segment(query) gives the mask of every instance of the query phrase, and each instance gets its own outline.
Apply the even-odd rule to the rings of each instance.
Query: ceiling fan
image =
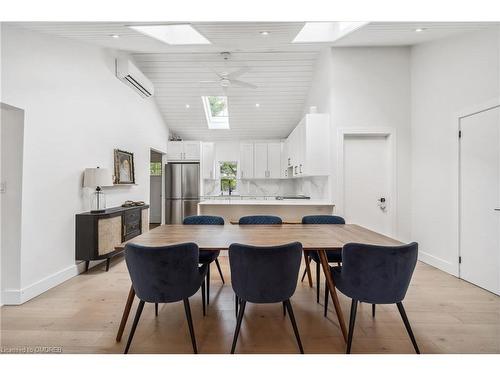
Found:
[[[232,72],[224,71],[218,72],[211,68],[209,69],[219,78],[212,80],[203,80],[198,82],[203,83],[217,83],[221,86],[225,96],[227,96],[227,91],[229,87],[234,86],[256,89],[259,86],[244,81],[236,79],[247,72],[251,70],[251,68],[247,66],[244,66]],[[221,55],[223,58],[226,66],[231,55],[230,52],[222,52]]]

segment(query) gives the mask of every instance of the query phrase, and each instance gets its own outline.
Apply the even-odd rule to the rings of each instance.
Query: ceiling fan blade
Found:
[[[251,68],[247,66],[244,66],[239,69],[226,75],[227,78],[231,80],[236,78],[246,73],[251,70]]]
[[[221,81],[209,80],[202,80],[197,82],[201,83],[218,83]]]
[[[250,83],[238,80],[236,80],[232,79],[231,82],[232,85],[234,85],[242,87],[252,88],[254,89],[258,87],[258,86],[255,85]]]

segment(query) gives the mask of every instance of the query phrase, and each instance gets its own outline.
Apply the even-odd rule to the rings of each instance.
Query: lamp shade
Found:
[[[112,174],[109,170],[105,168],[101,168],[97,167],[98,168],[86,168],[84,172],[84,177],[83,186],[92,188],[104,186],[112,186],[113,184]]]

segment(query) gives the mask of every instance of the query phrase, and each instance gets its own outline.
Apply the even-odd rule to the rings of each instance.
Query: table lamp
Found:
[[[105,195],[101,189],[102,186],[112,186],[113,184],[112,174],[108,169],[96,167],[97,168],[86,168],[84,172],[84,178],[83,185],[84,187],[95,188],[95,192],[92,194],[91,201],[91,213],[102,213],[105,211],[106,205]]]

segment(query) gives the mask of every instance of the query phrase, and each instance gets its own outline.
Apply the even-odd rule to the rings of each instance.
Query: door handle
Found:
[[[500,208],[496,208],[493,210],[497,211],[500,211]]]

